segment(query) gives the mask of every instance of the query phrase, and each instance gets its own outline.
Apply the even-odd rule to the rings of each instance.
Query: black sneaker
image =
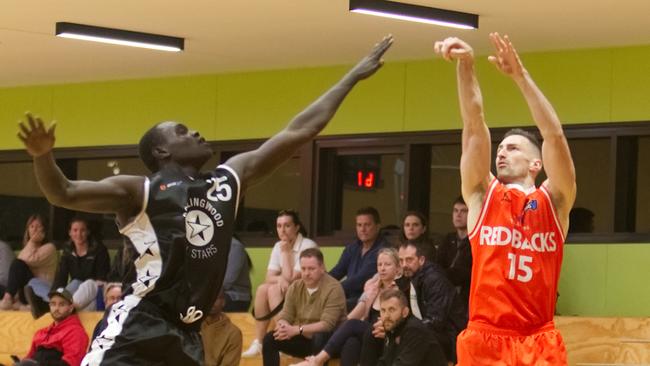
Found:
[[[38,296],[34,292],[31,286],[25,286],[24,290],[25,296],[30,306],[31,313],[34,319],[38,319],[44,314],[49,312],[49,304],[44,301]]]

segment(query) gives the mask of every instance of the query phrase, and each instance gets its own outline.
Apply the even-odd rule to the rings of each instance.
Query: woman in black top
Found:
[[[108,252],[104,245],[90,238],[87,221],[81,218],[76,218],[71,221],[69,231],[70,241],[65,247],[62,254],[52,288],[64,287],[73,294],[75,306],[80,310],[96,310],[95,303],[97,292],[106,282],[110,268],[110,260]]]

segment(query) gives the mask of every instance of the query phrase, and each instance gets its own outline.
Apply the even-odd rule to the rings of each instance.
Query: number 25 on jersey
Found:
[[[207,198],[212,201],[219,202],[229,201],[232,197],[232,189],[230,185],[226,183],[228,179],[225,175],[221,177],[214,178],[210,180],[212,180],[213,186],[208,190],[207,194]]]

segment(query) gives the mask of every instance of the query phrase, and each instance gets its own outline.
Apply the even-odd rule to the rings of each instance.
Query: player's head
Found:
[[[541,149],[541,145],[538,139],[531,133],[521,129],[512,129],[505,134],[503,140],[498,146],[495,160],[496,166],[497,176],[499,180],[505,183],[514,183],[519,182],[529,176],[534,180],[542,169]]]
[[[198,170],[208,161],[213,154],[212,148],[200,134],[196,131],[188,129],[184,124],[171,121],[158,123],[144,134],[139,143],[139,154],[142,160],[149,170],[156,172],[164,165],[173,162],[181,166],[190,166]]]

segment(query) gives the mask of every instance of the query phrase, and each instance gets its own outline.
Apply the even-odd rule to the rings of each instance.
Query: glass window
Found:
[[[636,190],[636,232],[641,233],[650,233],[650,188],[650,158],[650,136],[645,136],[638,139],[637,179]]]
[[[127,158],[77,159],[77,179],[81,180],[98,181],[114,175],[132,175],[145,176],[151,174],[138,157],[131,157]],[[94,237],[108,245],[113,241],[123,240],[118,230],[114,215],[110,214],[102,214],[76,213],[74,214],[88,219],[91,232]]]
[[[0,163],[0,170],[2,173],[2,183],[0,186],[0,239],[10,244],[15,249],[19,248],[22,244],[25,224],[29,216],[37,213],[42,215],[47,219],[49,212],[50,206],[43,196],[36,181],[33,170],[33,166],[31,162],[16,162],[14,163]]]
[[[377,209],[380,215],[382,227],[398,225],[405,210],[404,192],[405,182],[405,163],[402,154],[385,154],[383,155],[355,156],[342,156],[338,158],[344,170],[340,172],[349,178],[344,180],[342,192],[341,230],[354,232],[355,226],[355,216],[358,209],[364,207],[371,206]],[[347,163],[351,160],[357,160],[366,161],[366,165],[355,166]]]
[[[457,197],[461,195],[460,166],[461,147],[458,145],[433,145],[431,153],[431,168],[430,201],[428,217],[429,217],[429,232],[442,234],[454,231],[451,214],[453,203]]]
[[[611,198],[614,193],[611,180],[612,166],[609,138],[599,138],[597,139],[577,139],[569,140],[570,147],[576,171],[577,196],[574,206],[574,214],[583,211],[571,223],[570,231],[577,232],[588,232],[589,228],[593,227],[593,233],[613,232],[613,215],[614,209]],[[589,220],[593,220],[593,226],[585,221]]]
[[[238,231],[251,232],[257,232],[267,236],[275,236],[276,217],[279,211],[285,209],[292,209],[300,211],[303,192],[303,181],[300,170],[300,157],[293,157],[283,164],[268,177],[248,188],[240,204],[238,219]],[[299,212],[302,221],[306,213]]]

